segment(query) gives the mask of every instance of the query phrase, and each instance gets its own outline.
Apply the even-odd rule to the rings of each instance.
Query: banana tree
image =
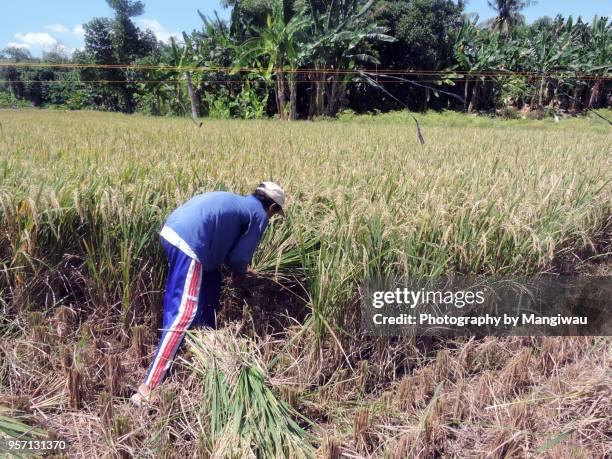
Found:
[[[304,60],[304,44],[306,39],[305,30],[307,23],[306,17],[299,13],[288,19],[288,9],[284,7],[283,2],[277,1],[273,10],[273,15],[268,15],[265,27],[254,27],[253,32],[255,36],[242,44],[238,64],[236,68],[254,63],[260,68],[260,73],[267,79],[273,75],[275,83],[275,95],[280,120],[297,119],[297,70]],[[287,91],[289,95],[289,107],[287,115]]]
[[[179,46],[174,37],[170,37],[170,44],[163,49],[158,59],[144,59],[141,63],[152,67],[146,71],[147,81],[139,84],[139,93],[153,97],[153,112],[157,115],[162,104],[172,93],[178,107],[186,114],[187,112],[183,104],[181,81],[185,79],[191,104],[191,114],[194,121],[200,116],[198,96],[193,86],[191,71],[193,63],[192,50],[186,46]]]
[[[189,35],[183,32],[184,45],[180,51],[173,36],[171,39],[172,49],[176,61],[178,61],[177,70],[178,74],[183,73],[184,75],[190,101],[192,118],[196,121],[200,116],[199,108],[200,104],[200,99],[199,94],[194,88],[192,77],[192,69],[197,65],[196,56],[197,50],[196,45]]]
[[[174,113],[186,114],[187,110],[183,104],[183,94],[182,81],[183,73],[180,69],[183,51],[172,37],[169,45],[164,45],[159,56],[149,56],[138,61],[136,63],[147,67],[142,76],[142,81],[138,85],[138,92],[137,97],[140,103],[147,103],[152,114],[157,115],[162,114],[163,107],[167,104],[170,111]]]
[[[321,13],[311,0],[309,6],[311,18],[309,34],[311,38],[305,47],[306,55],[311,57],[313,70],[309,74],[312,84],[309,118],[318,115],[336,116],[347,84],[352,79],[349,73],[341,73],[340,69],[353,68],[358,62],[376,64],[380,63],[376,57],[368,51],[367,44],[374,41],[395,41],[393,37],[386,35],[387,29],[371,23],[369,13],[375,0],[365,2],[357,0],[336,0],[329,3]]]
[[[592,21],[589,37],[587,44],[587,53],[590,68],[587,70],[595,75],[593,83],[591,87],[587,105],[588,108],[598,108],[601,97],[602,89],[604,86],[604,76],[609,74],[612,69],[612,23],[605,17],[598,18],[597,15]]]
[[[164,69],[160,56],[148,56],[135,62],[135,64],[148,67],[142,73],[142,80],[137,85],[137,92],[135,96],[141,108],[146,107],[147,111],[156,116],[162,114],[163,106],[173,97],[171,92],[163,83],[170,78],[169,72]]]
[[[564,23],[560,23],[556,30],[552,32],[547,29],[531,30],[522,46],[521,56],[524,64],[528,71],[535,72],[539,75],[531,102],[531,108],[542,107],[548,102],[554,104],[559,86],[563,79],[561,72],[567,71],[576,53],[576,48],[573,31],[573,22],[571,17]],[[555,71],[559,75],[554,79],[549,75]],[[552,98],[550,94],[551,86],[553,90]]]
[[[225,93],[233,97],[233,78],[227,72],[234,62],[239,48],[239,44],[230,32],[229,26],[215,14],[215,18],[209,18],[198,10],[199,15],[203,23],[200,31],[193,31],[190,38],[193,44],[194,55],[193,60],[198,69],[195,80],[200,83],[198,88],[207,100],[222,100]],[[232,80],[227,87],[219,83],[219,80],[228,80]],[[237,83],[244,83],[238,75],[235,79]]]
[[[473,23],[466,22],[461,27],[454,49],[454,53],[459,65],[458,70],[466,71],[464,87],[464,99],[467,111],[472,112],[478,109],[482,93],[486,91],[486,77],[483,72],[504,70],[506,47],[506,40],[498,33],[480,29]],[[470,88],[471,79],[473,83]]]

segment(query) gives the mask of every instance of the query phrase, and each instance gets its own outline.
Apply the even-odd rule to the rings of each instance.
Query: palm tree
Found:
[[[496,17],[492,20],[491,25],[493,29],[498,30],[506,36],[514,26],[525,24],[525,18],[521,13],[522,10],[528,6],[537,3],[532,0],[488,0],[488,5],[497,13]]]

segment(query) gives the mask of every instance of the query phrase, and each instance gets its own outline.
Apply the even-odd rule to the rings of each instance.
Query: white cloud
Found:
[[[53,47],[50,51],[70,56],[75,50],[75,48],[72,48],[60,43],[59,43]]]
[[[26,34],[18,33],[14,34],[14,37],[24,43],[32,46],[51,47],[57,45],[58,41],[46,32],[27,32]]]
[[[23,43],[9,42],[8,44],[7,42],[7,47],[17,48],[24,49],[30,49],[30,46],[27,44]]]
[[[73,47],[65,45],[52,35],[46,32],[28,32],[24,33],[20,32],[14,34],[15,42],[8,43],[7,46],[20,48],[29,50],[36,53],[55,52],[68,55],[72,54],[77,49]],[[47,30],[51,30],[63,34],[72,34],[75,36],[82,36],[82,26],[78,25],[71,29],[61,24],[49,24],[44,26]],[[66,37],[70,40],[70,36]],[[73,37],[72,41],[76,40]],[[77,41],[83,41],[79,39]]]
[[[154,33],[158,40],[161,40],[165,42],[169,41],[170,37],[174,36],[177,40],[182,36],[180,32],[170,32],[161,25],[158,20],[145,18],[141,18],[136,20],[138,26],[146,29],[150,29]]]
[[[83,26],[79,24],[72,29],[72,33],[79,36],[83,36],[85,32]]]
[[[53,24],[49,25],[45,25],[45,29],[58,33],[65,33],[70,32],[68,28],[62,24]]]

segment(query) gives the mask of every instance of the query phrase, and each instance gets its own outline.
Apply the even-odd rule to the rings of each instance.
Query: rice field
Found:
[[[369,275],[518,274],[605,271],[612,240],[612,138],[610,127],[597,118],[504,121],[456,114],[430,114],[419,116],[427,143],[421,147],[408,116],[396,114],[311,122],[205,120],[200,129],[188,120],[101,113],[100,112],[0,111],[0,414],[72,441],[71,456],[207,457],[455,457],[561,457],[573,448],[578,457],[602,457],[612,452],[609,361],[610,341],[605,338],[516,338],[435,342],[361,338],[358,331],[361,281]],[[166,215],[192,195],[213,189],[247,193],[261,180],[277,180],[288,193],[287,217],[273,221],[255,256],[248,296],[228,280],[223,291],[223,321],[235,347],[248,338],[248,350],[235,371],[214,372],[218,359],[201,351],[207,336],[194,336],[148,412],[134,412],[126,401],[141,379],[154,348],[166,265],[157,236]],[[241,416],[210,399],[215,387],[219,396],[267,414],[279,437],[259,435],[255,424],[246,422],[243,432],[223,426],[240,424]]]

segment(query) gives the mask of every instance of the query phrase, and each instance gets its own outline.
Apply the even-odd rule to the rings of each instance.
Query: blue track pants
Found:
[[[187,329],[196,326],[204,326],[216,329],[216,311],[219,305],[221,278],[220,271],[203,272],[201,263],[197,260],[192,258],[162,238],[161,242],[168,256],[169,268],[164,298],[163,311],[163,325],[161,338],[153,361],[148,371],[144,383],[152,389],[159,385],[163,380],[170,367]]]

